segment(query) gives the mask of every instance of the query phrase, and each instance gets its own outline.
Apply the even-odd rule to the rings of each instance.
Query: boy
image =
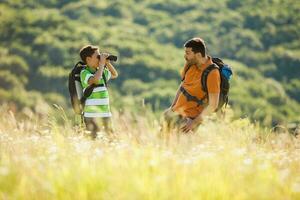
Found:
[[[109,54],[101,53],[99,52],[99,48],[96,46],[88,45],[83,47],[80,51],[80,56],[82,60],[86,65],[85,69],[81,71],[80,76],[81,83],[84,91],[88,86],[93,84],[97,85],[93,90],[92,94],[86,99],[85,104],[83,117],[87,130],[91,131],[92,137],[94,140],[97,136],[97,132],[104,128],[105,133],[112,134],[111,115],[109,104],[109,96],[108,91],[106,86],[106,82],[110,79],[114,79],[118,77],[118,74],[114,67],[107,58]]]

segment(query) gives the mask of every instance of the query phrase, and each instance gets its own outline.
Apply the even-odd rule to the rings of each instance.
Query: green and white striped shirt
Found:
[[[109,103],[109,96],[107,88],[102,77],[101,78],[98,84],[100,84],[103,86],[98,86],[94,88],[92,93],[86,100],[84,110],[84,117],[90,118],[101,117],[101,118],[106,117],[111,117],[111,115]],[[85,69],[81,71],[80,75],[81,83],[83,88],[83,92],[89,86],[88,81],[90,77],[94,76],[95,70],[90,67],[86,67]],[[106,68],[105,67],[103,72],[107,82],[111,77],[111,72]]]

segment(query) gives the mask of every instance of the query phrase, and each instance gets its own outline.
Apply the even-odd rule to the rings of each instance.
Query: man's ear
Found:
[[[200,59],[202,58],[202,54],[199,52],[198,52],[194,54],[196,55],[195,56]]]

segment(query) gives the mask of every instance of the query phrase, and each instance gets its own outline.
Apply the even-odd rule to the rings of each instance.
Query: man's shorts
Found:
[[[175,112],[169,111],[170,112],[165,112],[163,116],[163,127],[165,130],[178,129],[179,129],[185,125],[187,118],[180,115]]]

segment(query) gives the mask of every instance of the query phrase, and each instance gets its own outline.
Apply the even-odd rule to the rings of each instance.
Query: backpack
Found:
[[[198,105],[205,105],[204,99],[208,98],[207,83],[207,78],[210,72],[215,69],[218,69],[220,73],[221,82],[220,87],[220,91],[218,107],[217,107],[216,111],[220,110],[224,105],[225,103],[225,108],[228,103],[228,97],[230,86],[229,80],[230,80],[232,73],[232,69],[219,58],[212,58],[213,64],[207,67],[203,72],[201,78],[202,89],[206,94],[203,99],[199,99],[196,97],[191,95],[182,87],[181,86],[180,90],[186,97],[188,101],[193,101],[197,102]],[[190,69],[188,68],[185,72],[185,74]],[[184,76],[182,80],[183,82],[184,78]]]
[[[80,61],[78,62],[77,62],[72,70],[69,74],[68,87],[72,106],[75,113],[75,114],[79,114],[82,115],[86,99],[92,94],[94,88],[102,85],[97,84],[93,84],[88,86],[83,93],[83,89],[81,84],[80,75],[81,71],[86,68],[86,64],[81,61]],[[106,80],[106,79],[103,72],[102,77],[104,80],[105,86],[107,85]]]
[[[225,103],[225,108],[227,105],[229,100],[228,96],[230,87],[230,83],[229,81],[232,75],[232,69],[219,58],[212,58],[213,64],[207,67],[202,74],[201,80],[202,88],[205,93],[207,93],[207,78],[210,72],[214,69],[218,69],[220,73],[221,84],[220,85],[220,90],[219,101],[218,106],[216,111],[220,110],[224,105]]]

